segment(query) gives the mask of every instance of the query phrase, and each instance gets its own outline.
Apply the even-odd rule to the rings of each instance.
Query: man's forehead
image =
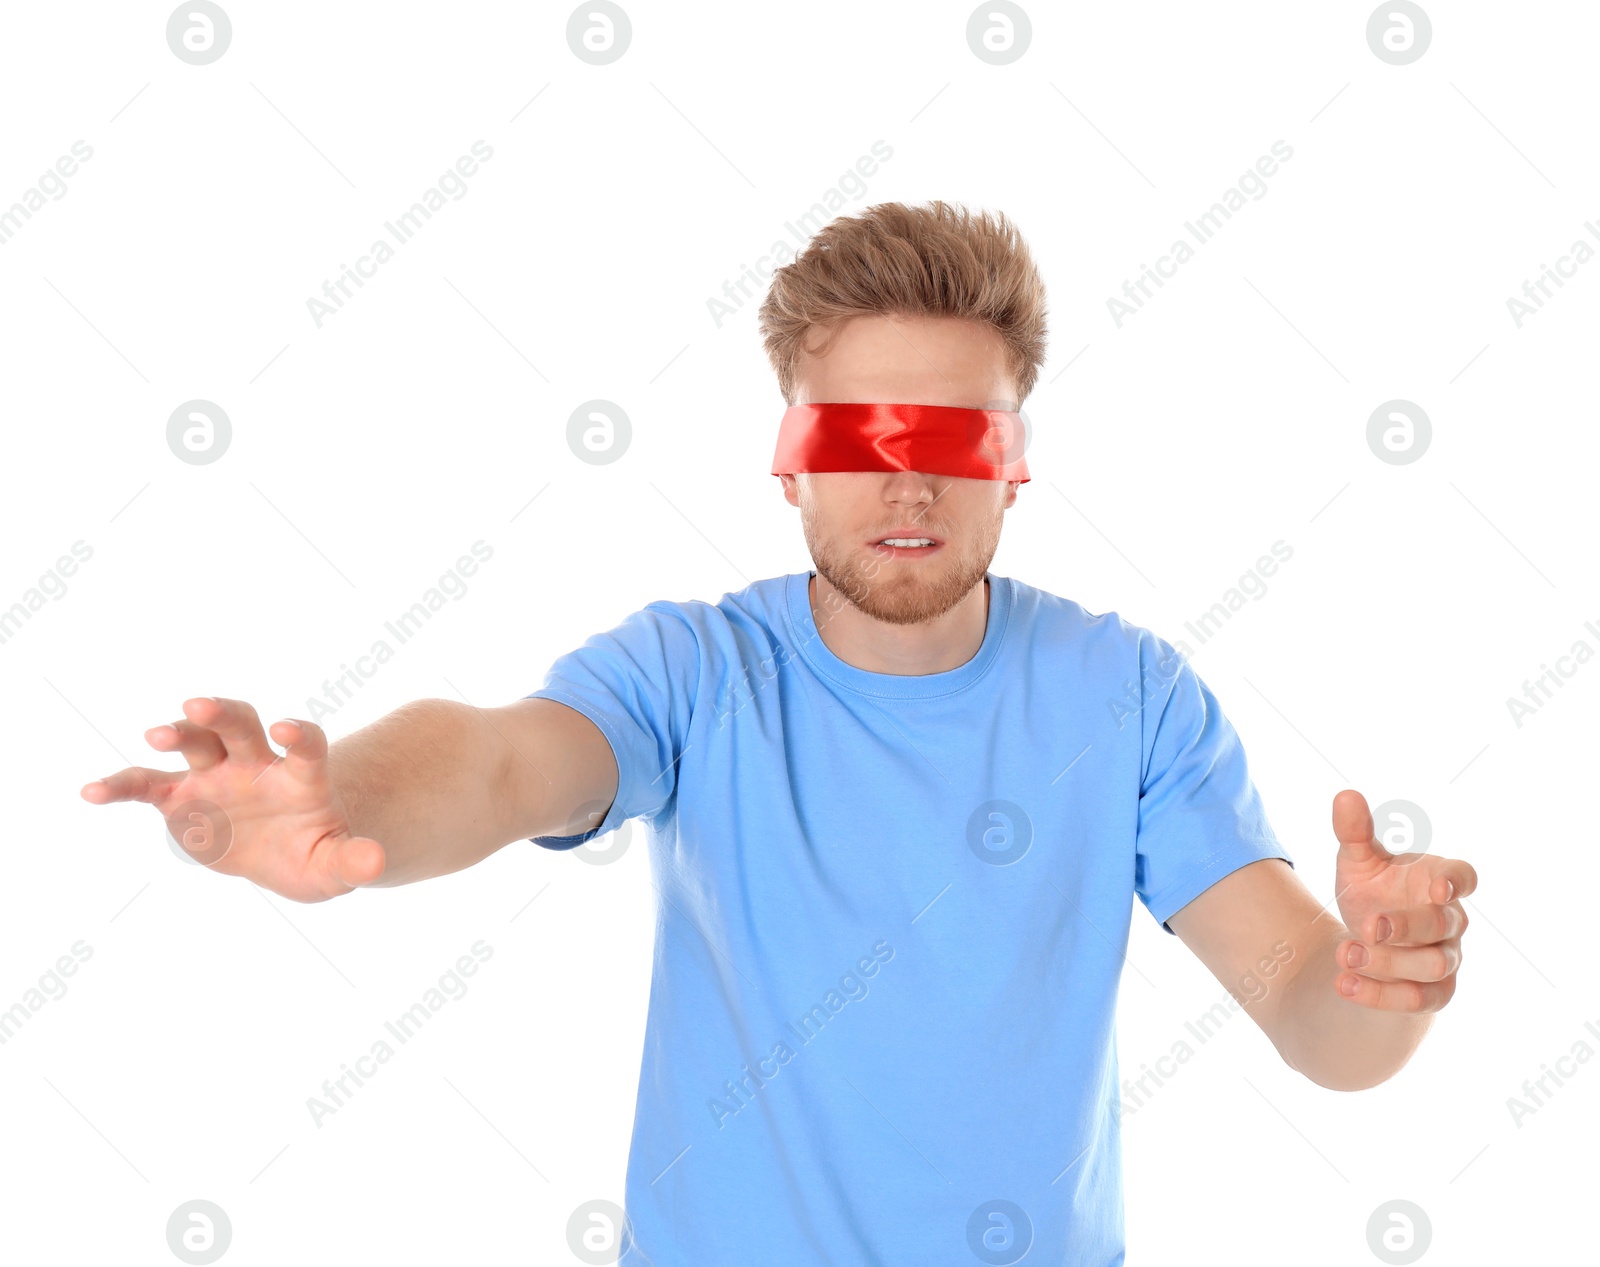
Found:
[[[1014,395],[1014,385],[1007,365],[1004,342],[991,326],[965,319],[858,317],[847,321],[834,335],[825,355],[803,354],[795,365],[794,404],[846,401],[865,403],[916,403],[966,408],[985,407],[985,401]]]

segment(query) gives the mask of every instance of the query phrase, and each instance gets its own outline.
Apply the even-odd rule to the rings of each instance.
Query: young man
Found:
[[[201,840],[207,864],[304,902],[455,871],[522,837],[565,849],[644,816],[660,900],[651,996],[627,1181],[626,1266],[710,1267],[1058,1262],[1120,1264],[1124,1256],[1114,1007],[1135,895],[1234,992],[1290,1065],[1325,1087],[1354,1091],[1384,1081],[1404,1064],[1453,990],[1474,870],[1464,862],[1385,851],[1359,792],[1334,797],[1337,918],[1302,886],[1267,821],[1236,733],[1184,658],[1155,634],[989,570],[1007,509],[1028,477],[1015,424],[1044,357],[1045,295],[1026,248],[1007,221],[934,205],[883,204],[829,225],[775,280],[761,311],[764,337],[788,404],[773,469],[800,518],[814,570],[759,581],[717,602],[654,602],[558,661],[530,698],[485,711],[436,700],[409,705],[334,745],[309,721],[276,722],[277,759],[247,703],[188,699],[182,720],[147,732],[152,747],[184,756],[187,773],[128,769],[83,789],[88,801],[146,800],[182,827],[193,801],[221,807],[227,840]]]

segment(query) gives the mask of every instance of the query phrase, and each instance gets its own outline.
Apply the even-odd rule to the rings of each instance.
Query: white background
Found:
[[[268,720],[295,715],[478,539],[494,550],[467,590],[324,724],[338,737],[419,696],[501,704],[536,688],[554,658],[653,599],[709,599],[808,564],[797,516],[767,471],[782,403],[755,331],[756,294],[718,327],[706,305],[882,139],[894,154],[845,207],[939,198],[1008,213],[1030,242],[1051,293],[1051,351],[1030,400],[1032,477],[1011,512],[993,569],[1178,639],[1278,539],[1294,556],[1193,660],[1242,734],[1273,823],[1318,897],[1332,897],[1331,796],[1345,785],[1426,808],[1436,852],[1470,859],[1480,875],[1458,993],[1411,1064],[1380,1089],[1344,1096],[1307,1083],[1237,1016],[1124,1125],[1129,1262],[1374,1263],[1364,1229],[1380,1202],[1414,1200],[1432,1221],[1431,1263],[1551,1261],[1588,1227],[1600,1061],[1591,1062],[1518,1127],[1506,1101],[1599,1024],[1589,922],[1596,886],[1592,661],[1519,728],[1505,703],[1600,621],[1593,553],[1594,353],[1600,262],[1589,263],[1518,329],[1505,302],[1600,220],[1590,5],[1432,5],[1433,44],[1413,65],[1386,65],[1367,47],[1365,3],[1032,7],[1032,47],[1010,66],[984,64],[966,46],[966,4],[633,5],[629,52],[597,68],[569,51],[562,5],[335,6],[231,3],[232,45],[213,65],[189,66],[167,48],[162,3],[11,7],[0,59],[0,208],[84,140],[94,155],[0,250],[0,413],[5,417],[0,607],[10,606],[80,539],[94,555],[0,650],[9,841],[0,913],[0,1009],[15,1003],[80,939],[93,958],[0,1049],[5,1239],[19,1262],[169,1263],[165,1219],[194,1196],[221,1204],[235,1229],[227,1262],[567,1262],[565,1220],[583,1200],[621,1197],[650,970],[652,887],[640,824],[611,867],[518,843],[465,874],[303,907],[176,859],[148,806],[89,807],[77,788],[126,764],[165,764],[141,739],[192,694],[248,698]],[[1118,1025],[1125,1072],[1166,1052],[1223,989],[1138,909]],[[480,938],[494,951],[459,999],[319,1129],[305,1103]],[[495,153],[452,201],[320,330],[305,304],[481,138]],[[1293,160],[1119,330],[1105,303],[1280,139]],[[234,439],[214,465],[180,463],[164,439],[169,413],[199,397],[228,411]],[[597,397],[626,409],[634,441],[614,465],[580,463],[565,441],[572,409]],[[1397,397],[1428,411],[1433,443],[1414,464],[1386,465],[1366,445],[1368,414]]]

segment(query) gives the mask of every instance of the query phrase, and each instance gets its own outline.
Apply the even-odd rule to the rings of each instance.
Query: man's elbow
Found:
[[[1303,1054],[1297,1061],[1286,1051],[1279,1049],[1285,1064],[1315,1084],[1329,1090],[1347,1092],[1366,1090],[1384,1083],[1403,1069],[1417,1049],[1423,1035],[1418,1033],[1415,1041],[1401,1048],[1380,1052],[1368,1048],[1341,1052],[1318,1052]]]
[[[1335,1069],[1331,1070],[1300,1070],[1308,1080],[1328,1090],[1343,1092],[1354,1092],[1370,1089],[1388,1080],[1403,1067],[1404,1062],[1390,1068],[1375,1070],[1370,1069],[1360,1070]]]

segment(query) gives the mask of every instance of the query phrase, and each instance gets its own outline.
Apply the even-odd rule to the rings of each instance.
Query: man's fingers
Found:
[[[222,761],[226,754],[223,742],[213,731],[185,719],[152,728],[144,733],[151,746],[163,752],[176,752],[182,755],[192,770],[205,770]]]
[[[1380,913],[1368,917],[1361,932],[1364,941],[1372,945],[1405,946],[1424,946],[1459,936],[1468,925],[1468,919],[1459,902],[1452,901],[1445,904],[1430,904]]]
[[[1440,861],[1438,870],[1430,883],[1428,896],[1431,900],[1441,904],[1470,895],[1477,887],[1477,874],[1470,864],[1460,860],[1449,859]]]
[[[183,779],[186,774],[133,767],[87,784],[80,791],[80,797],[93,804],[104,804],[127,801],[157,803],[164,800]]]
[[[222,742],[229,758],[250,765],[257,765],[277,758],[270,747],[256,710],[248,702],[221,698],[201,697],[184,701],[184,711],[189,720],[214,732]]]
[[[285,764],[290,773],[300,780],[305,781],[323,777],[328,748],[325,732],[315,723],[286,718],[275,723],[270,729],[271,738],[286,747]]]
[[[1356,941],[1342,942],[1336,952],[1339,964],[1364,977],[1387,981],[1406,980],[1420,982],[1442,981],[1458,971],[1462,959],[1459,941],[1452,939],[1431,945],[1418,947],[1395,947],[1387,945],[1369,945]]]
[[[1359,1005],[1383,1011],[1421,1013],[1438,1011],[1451,1001],[1455,988],[1455,976],[1441,982],[1379,981],[1349,973],[1340,973],[1334,986],[1344,998]]]

